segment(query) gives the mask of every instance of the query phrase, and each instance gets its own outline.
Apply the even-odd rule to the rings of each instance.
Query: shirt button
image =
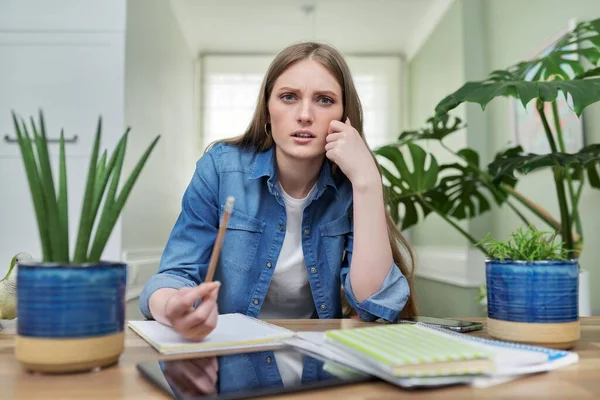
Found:
[[[272,263],[271,262],[267,262],[266,265],[267,268],[271,268],[272,267]]]
[[[308,229],[304,229],[304,233],[307,237],[310,233],[310,230]]]
[[[317,270],[315,267],[312,267],[310,270],[311,273],[314,274],[318,271]]]
[[[267,356],[265,360],[267,364],[271,364],[272,360],[270,356]]]
[[[327,308],[328,307],[324,304],[323,303],[320,307],[321,310],[325,311]]]
[[[259,303],[258,299],[254,299],[253,302],[253,304],[258,305]]]
[[[275,192],[275,196],[278,197],[279,197],[279,193],[277,192]]]
[[[284,230],[284,225],[282,224],[279,225],[279,230],[282,231]]]

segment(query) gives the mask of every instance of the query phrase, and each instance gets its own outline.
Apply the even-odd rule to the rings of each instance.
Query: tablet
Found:
[[[375,380],[376,378],[341,368],[333,364],[325,364],[319,360],[304,354],[292,348],[287,348],[271,352],[253,352],[246,350],[242,352],[222,356],[148,361],[136,364],[141,375],[173,399],[189,400],[228,399],[241,399],[262,397],[355,384]]]

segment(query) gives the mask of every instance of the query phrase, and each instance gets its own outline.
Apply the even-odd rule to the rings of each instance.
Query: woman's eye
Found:
[[[281,96],[281,99],[285,101],[291,101],[295,99],[295,96],[291,94],[285,94]]]
[[[325,97],[323,97],[319,99],[319,103],[320,102],[325,105],[328,105],[333,104],[333,100],[329,98]]]

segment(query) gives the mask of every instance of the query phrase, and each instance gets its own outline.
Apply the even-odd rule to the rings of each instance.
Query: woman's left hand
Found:
[[[365,142],[360,136],[359,132],[352,126],[350,120],[346,119],[346,123],[336,120],[331,121],[326,139],[326,157],[339,166],[342,171],[354,186],[367,185],[374,182],[378,182],[380,178],[375,161]]]

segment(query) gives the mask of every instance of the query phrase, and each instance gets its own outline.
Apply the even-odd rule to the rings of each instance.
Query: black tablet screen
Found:
[[[267,396],[363,382],[374,379],[332,364],[326,363],[292,349],[285,349],[274,351],[246,352],[220,356],[143,362],[136,366],[144,377],[160,388],[174,399],[235,399]]]

